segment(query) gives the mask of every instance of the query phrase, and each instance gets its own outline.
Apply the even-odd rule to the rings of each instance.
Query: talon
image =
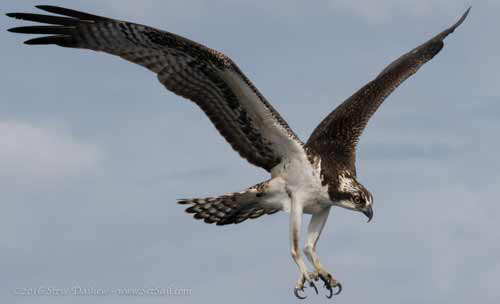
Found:
[[[339,284],[338,281],[333,287],[338,289],[338,291],[333,295],[337,295],[340,294],[342,290],[342,286],[340,282]]]
[[[329,299],[331,299],[333,295],[333,288],[332,290],[331,286],[326,286],[326,283],[325,286],[330,293],[330,294],[325,296]]]
[[[329,300],[330,299],[334,296],[332,295],[338,295],[340,294],[342,290],[342,285],[338,282],[332,286],[328,285],[325,284],[325,286],[330,293],[326,296]],[[333,293],[333,288],[337,288],[339,290],[335,293]]]
[[[314,288],[316,294],[318,295],[318,290],[314,283],[311,281],[309,282],[309,286]]]
[[[304,295],[303,298],[301,295],[300,297],[299,291],[303,291],[303,288],[301,289],[297,287],[295,287],[294,290],[294,295],[299,299],[305,299],[308,297]]]
[[[327,275],[320,274],[320,279],[324,282],[324,286],[329,292],[329,294],[325,296],[329,299],[330,299],[334,296],[332,295],[337,295],[341,293],[342,289],[342,285],[334,279],[333,278],[330,274],[325,274]],[[334,294],[334,288],[338,289]]]

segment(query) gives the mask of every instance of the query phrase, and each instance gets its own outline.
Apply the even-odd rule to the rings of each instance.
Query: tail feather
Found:
[[[185,212],[192,214],[195,219],[204,220],[205,223],[221,225],[236,224],[240,223],[248,219],[254,219],[266,214],[273,214],[280,210],[279,208],[271,208],[264,204],[265,193],[258,191],[259,187],[255,186],[244,192],[231,193],[216,197],[185,199],[178,200],[178,204],[188,205],[192,205],[186,209]]]

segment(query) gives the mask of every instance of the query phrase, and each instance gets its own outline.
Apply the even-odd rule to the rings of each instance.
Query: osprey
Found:
[[[292,256],[300,271],[300,276],[293,290],[296,296],[303,299],[299,292],[304,290],[305,283],[317,290],[314,281],[323,280],[330,299],[335,289],[339,294],[343,287],[321,264],[316,251],[316,246],[332,206],[337,206],[363,213],[371,221],[373,214],[373,196],[358,180],[355,165],[356,145],[369,119],[385,99],[405,80],[443,49],[443,40],[463,22],[469,12],[470,7],[455,24],[389,64],[382,72],[341,104],[318,125],[306,143],[302,142],[285,121],[231,59],[219,52],[175,34],[138,24],[108,18],[54,6],[41,5],[36,8],[58,15],[48,15],[25,13],[10,13],[6,16],[50,25],[17,27],[8,30],[15,33],[50,35],[25,41],[29,45],[42,45],[55,44],[63,47],[88,49],[113,54],[140,65],[156,73],[160,82],[169,90],[196,103],[206,114],[220,133],[240,155],[252,164],[261,167],[270,173],[270,179],[240,192],[229,193],[216,197],[178,200],[180,204],[191,205],[185,210],[205,222],[220,225],[236,224],[280,211],[290,212],[289,226]],[[303,213],[312,214],[303,252],[314,268],[312,272],[308,271],[299,249],[300,232]]]

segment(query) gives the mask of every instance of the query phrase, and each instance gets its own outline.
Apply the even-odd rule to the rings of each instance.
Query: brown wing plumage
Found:
[[[443,40],[463,22],[469,12],[470,7],[455,24],[416,48],[398,58],[385,68],[378,76],[355,93],[340,105],[323,120],[315,129],[306,144],[307,148],[323,155],[334,155],[337,159],[343,159],[348,167],[354,171],[355,149],[359,139],[369,119],[386,98],[405,80],[417,72],[420,67],[435,56],[443,47]]]
[[[142,25],[112,19],[54,6],[37,6],[38,8],[61,16],[20,13],[11,13],[6,15],[15,18],[42,23],[51,24],[51,26],[28,26],[15,28],[8,30],[17,33],[50,35],[29,40],[24,43],[31,45],[53,44],[65,47],[90,49],[116,55],[147,68],[157,74],[160,81],[167,89],[196,103],[207,115],[218,130],[238,153],[251,163],[269,171],[289,153],[299,152],[302,148],[302,143],[277,112],[258,91],[255,87],[233,62],[223,54],[180,36]]]

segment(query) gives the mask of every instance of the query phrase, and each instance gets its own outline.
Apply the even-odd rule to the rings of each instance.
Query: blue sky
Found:
[[[335,208],[317,247],[323,263],[344,284],[344,292],[333,300],[338,303],[382,302],[387,303],[499,303],[498,278],[500,274],[499,207],[500,164],[498,160],[500,121],[498,13],[500,2],[492,0],[357,1],[337,0],[309,2],[301,1],[163,1],[155,0],[49,1],[5,1],[1,13],[17,11],[33,12],[35,4],[54,4],[157,27],[188,37],[230,55],[304,141],[328,112],[379,73],[387,63],[454,23],[470,4],[474,7],[465,23],[446,40],[443,51],[391,95],[371,120],[359,144],[357,167],[360,180],[374,194],[375,216],[370,224],[359,214]],[[2,65],[0,100],[0,270],[0,298],[7,303],[169,303],[242,303],[296,301],[291,292],[299,274],[289,252],[288,219],[285,212],[232,226],[216,227],[192,220],[176,202],[177,198],[203,197],[241,190],[267,178],[266,172],[241,160],[196,106],[165,90],[151,72],[109,55],[55,47],[30,47],[22,45],[23,37],[4,31],[24,23],[1,17]],[[14,291],[24,288],[69,288],[77,286],[100,289],[135,288],[191,288],[191,296],[148,297],[108,296],[95,297],[19,296]],[[308,303],[325,303],[323,295],[315,296],[309,291]]]

